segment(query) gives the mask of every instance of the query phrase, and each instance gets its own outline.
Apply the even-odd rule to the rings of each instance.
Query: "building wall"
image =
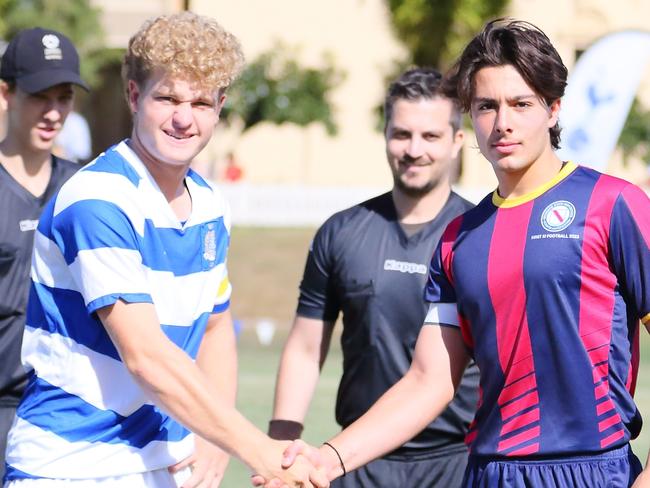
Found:
[[[379,167],[383,160],[383,135],[375,131],[375,117],[372,110],[382,98],[390,62],[403,56],[405,52],[391,31],[387,10],[381,0],[369,0],[318,2],[248,0],[236,6],[208,0],[193,0],[192,7],[195,11],[215,16],[239,36],[250,60],[278,39],[289,45],[300,46],[303,62],[317,66],[321,52],[328,51],[333,53],[338,66],[348,72],[348,77],[331,100],[335,104],[340,133],[336,138],[329,138],[319,126],[303,129],[292,126],[279,127],[261,125],[240,137],[235,133],[220,144],[218,137],[204,159],[219,162],[226,147],[234,147],[249,181],[264,183],[297,183],[331,185],[389,185],[388,172]],[[569,68],[575,63],[576,52],[585,49],[603,35],[623,29],[650,29],[650,2],[642,0],[621,0],[614,5],[606,0],[511,0],[508,15],[535,23],[546,32]],[[470,131],[462,156],[463,167],[459,185],[480,193],[481,189],[495,187],[496,181],[488,162],[479,154],[474,136]],[[646,164],[641,161],[632,161],[624,165],[618,151],[611,159],[608,171],[638,182],[646,180]],[[646,80],[640,88],[641,99],[650,102],[650,83]],[[255,22],[255,18],[268,19],[263,23]]]
[[[256,56],[272,47],[278,41],[297,52],[298,57],[305,66],[322,67],[324,55],[331,54],[337,67],[344,72],[345,78],[331,98],[339,131],[336,137],[329,137],[321,125],[313,124],[305,129],[289,124],[278,126],[261,123],[237,138],[237,133],[217,135],[213,144],[203,156],[204,160],[221,160],[225,151],[233,148],[248,181],[264,183],[296,183],[330,185],[390,185],[388,170],[384,170],[383,135],[375,130],[376,117],[373,111],[383,98],[384,79],[394,60],[404,58],[405,51],[392,35],[384,2],[377,0],[331,0],[327,2],[307,2],[299,0],[252,0],[236,3],[219,0],[194,0],[191,7],[196,12],[214,16],[241,40],[247,59],[252,61]]]
[[[222,0],[191,0],[191,10],[217,18],[222,25],[240,37],[247,59],[252,60],[279,41],[295,50],[302,64],[319,67],[326,52],[332,56],[337,67],[345,72],[345,78],[331,98],[339,131],[337,136],[331,138],[319,124],[302,129],[289,123],[279,126],[263,123],[242,134],[236,127],[221,128],[210,145],[197,159],[197,167],[212,177],[220,177],[227,151],[233,151],[244,172],[245,181],[255,184],[298,184],[336,186],[389,187],[390,179],[385,161],[383,135],[376,131],[375,107],[381,102],[385,88],[385,78],[395,60],[404,59],[406,52],[391,31],[388,13],[383,0],[334,0],[315,2],[296,0],[248,0],[241,2],[226,2]],[[548,34],[569,68],[574,64],[576,51],[582,50],[607,33],[629,28],[650,30],[650,2],[643,0],[620,0],[614,4],[605,0],[512,0],[508,15],[535,23]],[[179,0],[94,0],[95,4],[105,9],[104,21],[110,46],[125,46],[128,38],[147,17],[181,9],[183,2]],[[493,188],[496,183],[488,162],[479,154],[473,134],[469,133],[463,155],[463,168],[459,183],[471,191]],[[646,180],[646,166],[639,160],[623,166],[619,153],[611,159],[609,171],[638,182]],[[640,89],[641,98],[650,102],[650,84],[646,79]]]
[[[91,0],[92,5],[101,9],[103,13],[101,21],[104,30],[107,47],[112,48],[125,48],[131,35],[136,32],[146,19],[159,15],[179,11],[182,7],[182,0]]]

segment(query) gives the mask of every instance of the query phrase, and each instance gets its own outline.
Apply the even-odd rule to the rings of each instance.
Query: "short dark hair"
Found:
[[[406,71],[390,84],[384,103],[384,108],[385,128],[392,117],[394,103],[399,100],[406,100],[415,101],[424,99],[429,100],[440,98],[449,98],[452,103],[452,113],[450,119],[450,123],[455,133],[461,126],[461,117],[460,108],[456,100],[445,95],[442,90],[442,76],[440,72],[430,67],[418,67]]]
[[[443,89],[447,96],[457,98],[463,111],[468,112],[470,108],[474,90],[474,77],[479,70],[485,67],[512,65],[524,80],[548,106],[557,100],[561,99],[564,94],[568,72],[558,53],[544,32],[534,25],[527,22],[506,18],[500,18],[487,23],[482,31],[470,41],[446,77]],[[560,147],[560,126],[557,124],[549,130],[552,147],[556,149]]]

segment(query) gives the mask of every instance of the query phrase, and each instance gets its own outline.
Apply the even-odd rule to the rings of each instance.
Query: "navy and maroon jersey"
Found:
[[[650,201],[643,191],[628,182],[568,162],[555,179],[528,195],[504,201],[496,192],[448,225],[432,260],[425,298],[432,303],[427,321],[459,326],[464,341],[480,369],[481,402],[467,439],[473,454],[493,456],[564,455],[600,452],[623,445],[640,433],[642,420],[633,400],[638,363],[639,320],[650,323]]]

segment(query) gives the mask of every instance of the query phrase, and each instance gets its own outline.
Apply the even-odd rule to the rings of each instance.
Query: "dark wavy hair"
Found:
[[[415,101],[423,99],[430,100],[437,98],[448,98],[442,91],[442,76],[440,72],[430,67],[418,67],[406,71],[390,84],[384,102],[384,122],[386,127],[392,116],[394,103],[398,100],[404,100]],[[450,98],[453,105],[452,112],[450,119],[450,124],[455,132],[461,128],[461,116],[459,104],[454,98]]]
[[[561,99],[564,94],[568,72],[558,53],[544,32],[530,23],[507,18],[502,18],[487,23],[482,31],[471,40],[447,75],[443,83],[443,90],[447,96],[458,99],[462,110],[468,112],[470,108],[474,89],[474,77],[479,70],[485,67],[512,65],[525,81],[548,106],[557,100]],[[552,147],[556,149],[560,147],[560,126],[557,122],[549,131]]]

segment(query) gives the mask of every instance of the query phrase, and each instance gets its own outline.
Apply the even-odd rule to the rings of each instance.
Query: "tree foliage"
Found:
[[[410,52],[411,56],[410,62],[422,66],[434,66],[442,69],[449,66],[460,53],[465,44],[480,30],[486,21],[502,15],[509,0],[388,0],[388,5],[392,15],[392,23],[397,35],[404,43]]]
[[[325,57],[325,66],[321,69],[301,67],[290,51],[280,45],[262,54],[246,67],[241,76],[230,89],[223,117],[227,120],[242,119],[245,131],[262,121],[269,121],[278,124],[289,122],[302,126],[315,122],[323,124],[330,135],[336,134],[337,128],[328,98],[331,91],[339,84],[343,77],[342,73],[335,69],[332,59]]]
[[[650,164],[650,112],[635,97],[619,138],[619,145],[622,150],[624,161],[627,161],[633,155],[640,158],[648,164]]]
[[[9,41],[19,30],[37,26],[58,31],[69,37],[75,45],[81,58],[81,77],[91,85],[97,84],[98,79],[98,72],[106,62],[115,60],[121,54],[116,50],[107,50],[103,48],[104,44],[103,32],[100,21],[100,10],[90,4],[90,0],[0,0],[0,36]]]

